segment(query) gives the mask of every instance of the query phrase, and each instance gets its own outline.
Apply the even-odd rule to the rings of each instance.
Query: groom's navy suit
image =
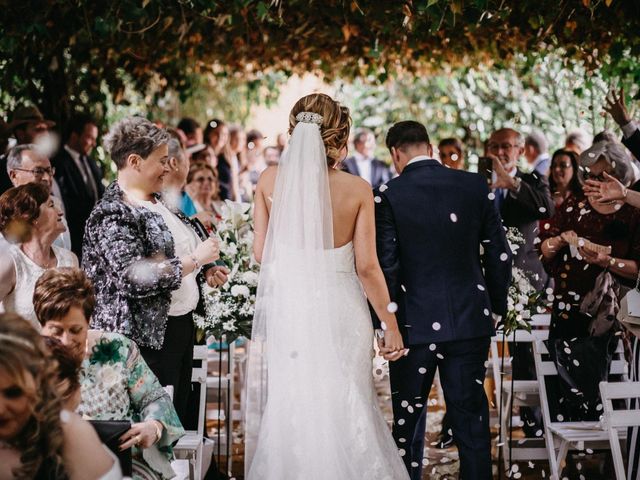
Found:
[[[502,224],[485,179],[479,175],[445,168],[438,161],[430,159],[407,164],[401,175],[376,191],[376,224],[378,256],[388,285],[391,298],[398,306],[397,317],[406,347],[410,349],[408,355],[390,364],[390,373],[394,419],[393,434],[413,480],[421,479],[427,397],[437,368],[439,372],[455,442],[459,449],[461,464],[461,479],[491,479],[490,439],[488,403],[482,386],[490,338],[495,331],[491,313],[505,315],[508,285],[511,275],[511,254]],[[374,315],[374,327],[379,324]]]

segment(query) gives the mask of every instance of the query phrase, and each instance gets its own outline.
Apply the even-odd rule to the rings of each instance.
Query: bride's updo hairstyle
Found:
[[[316,113],[322,116],[323,120],[320,129],[321,135],[325,148],[329,167],[333,167],[342,160],[342,149],[347,145],[351,124],[351,120],[349,109],[325,94],[316,93],[305,96],[299,99],[290,112],[289,121],[289,134],[291,134],[298,122],[296,116],[301,112],[307,112]]]

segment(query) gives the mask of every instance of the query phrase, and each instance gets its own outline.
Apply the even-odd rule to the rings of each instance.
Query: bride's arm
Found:
[[[276,167],[270,167],[263,172],[260,177],[256,187],[254,207],[254,236],[253,251],[255,259],[259,264],[262,260],[262,257],[267,231],[269,219],[269,210],[267,202],[271,201],[267,196],[273,189],[275,178]]]
[[[404,348],[398,326],[395,314],[389,311],[389,306],[391,302],[388,289],[376,252],[376,233],[373,194],[367,185],[363,190],[363,200],[357,216],[354,235],[354,244],[357,274],[363,286],[369,302],[380,320],[385,326],[385,348],[389,351],[400,351]],[[392,357],[388,359],[396,359]]]

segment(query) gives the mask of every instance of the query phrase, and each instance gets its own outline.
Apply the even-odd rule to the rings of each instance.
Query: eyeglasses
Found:
[[[565,170],[571,168],[572,166],[571,162],[557,162],[559,163],[555,163],[553,166],[554,169],[557,168]]]
[[[194,181],[198,183],[210,182],[213,183],[215,179],[212,177],[198,177],[200,178],[196,178],[192,181]]]
[[[53,167],[48,168],[44,168],[36,167],[38,168],[30,169],[14,168],[13,170],[21,171],[30,173],[36,177],[42,177],[45,175],[47,175],[51,177],[55,175],[55,168]]]
[[[513,145],[509,143],[503,143],[499,144],[495,143],[491,143],[487,146],[490,151],[497,152],[501,149],[505,151],[507,151],[511,149],[516,147],[516,145]]]

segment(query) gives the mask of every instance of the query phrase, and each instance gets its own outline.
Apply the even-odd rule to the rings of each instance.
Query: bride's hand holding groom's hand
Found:
[[[380,353],[386,360],[393,361],[397,360],[405,354],[406,350],[404,347],[403,340],[398,328],[388,328],[384,332],[384,337],[378,339],[378,344],[380,351]]]

